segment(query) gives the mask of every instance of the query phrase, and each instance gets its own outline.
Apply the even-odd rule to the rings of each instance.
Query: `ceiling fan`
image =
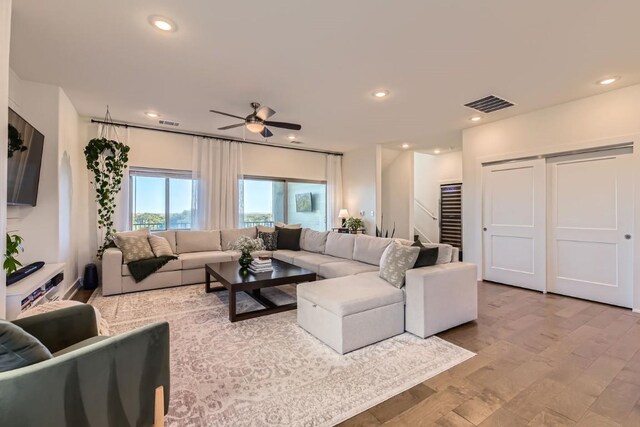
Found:
[[[266,106],[261,106],[258,102],[253,102],[250,104],[254,111],[246,117],[243,117],[215,110],[210,110],[210,112],[227,116],[242,120],[244,122],[218,128],[218,130],[226,130],[238,127],[245,126],[251,132],[260,134],[266,138],[273,136],[273,134],[266,126],[295,130],[301,130],[301,125],[292,123],[270,121],[267,119],[277,113],[272,109]]]

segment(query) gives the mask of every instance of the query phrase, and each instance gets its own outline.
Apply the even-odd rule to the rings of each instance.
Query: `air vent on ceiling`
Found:
[[[179,123],[177,122],[166,120],[159,120],[159,124],[163,125],[174,126],[179,126]]]
[[[480,99],[463,105],[483,113],[489,113],[513,106],[514,104],[508,101],[493,95],[491,95]]]
[[[301,141],[294,140],[290,141],[291,144],[295,144],[299,145],[304,143]]]

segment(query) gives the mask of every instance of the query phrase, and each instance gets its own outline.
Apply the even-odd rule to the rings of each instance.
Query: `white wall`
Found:
[[[0,134],[0,153],[7,153],[7,133],[3,131],[7,128],[8,114],[9,58],[10,37],[11,19],[11,0],[0,0],[0,129],[3,130]],[[6,185],[0,185],[0,247],[3,254],[6,244],[5,239],[7,211],[6,208]],[[0,318],[4,319],[6,315],[6,290],[5,275],[3,271],[0,272]],[[7,159],[6,155],[0,155],[0,182],[7,183]]]
[[[376,183],[380,181],[380,164],[377,154],[380,150],[375,146],[370,147],[366,147],[346,152],[343,157],[343,198],[345,206],[351,216],[358,217],[360,211],[364,211],[364,218],[367,234],[375,235],[376,219],[376,215],[378,211],[378,201],[377,192],[379,187]]]
[[[66,264],[64,280],[55,293],[62,297],[78,281],[83,265],[91,259],[86,244],[89,230],[80,226],[87,223],[87,176],[84,164],[83,143],[79,136],[79,117],[68,97],[59,87],[22,80],[16,73],[10,70],[9,83],[9,106],[45,136],[37,202],[36,207],[8,207],[8,230],[24,237],[24,252],[18,257],[23,264],[39,261],[51,263],[62,262]]]
[[[432,242],[439,242],[439,215],[440,185],[448,183],[462,182],[462,151],[435,155],[416,152],[414,158],[414,198],[432,213],[438,220],[435,220],[416,204],[414,206],[414,226],[427,236]]]
[[[385,148],[381,148],[381,188],[380,193],[381,199],[380,224],[385,234],[387,230],[390,236],[395,224],[395,232],[394,237],[413,240],[412,222],[413,195],[414,191],[413,184],[414,164],[412,151],[402,151]]]
[[[635,219],[640,218],[640,139],[640,84],[552,107],[493,123],[468,129],[463,132],[463,174],[464,178],[463,199],[463,231],[465,250],[465,260],[482,265],[482,203],[481,162],[560,152],[581,148],[606,145],[617,142],[634,141]],[[634,250],[634,309],[640,309],[640,237],[635,235]]]

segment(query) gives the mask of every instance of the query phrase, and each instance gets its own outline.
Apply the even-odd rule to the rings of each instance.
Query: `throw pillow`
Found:
[[[30,365],[53,358],[50,351],[38,340],[21,328],[8,321],[0,320],[0,372],[4,372]]]
[[[274,230],[273,232],[266,232],[258,231],[258,238],[262,240],[265,246],[265,250],[270,251],[277,250],[277,242],[278,232]]]
[[[283,228],[276,226],[276,232],[278,233],[277,240],[277,249],[280,250],[286,249],[287,250],[300,251],[300,237],[302,230],[301,228]]]
[[[420,251],[419,247],[407,246],[395,242],[388,245],[382,256],[380,264],[380,272],[379,276],[397,288],[401,288],[404,286],[406,270],[413,268]]]
[[[436,265],[437,260],[439,251],[438,247],[434,247],[428,248],[424,247],[420,241],[416,241],[410,246],[421,248],[417,259],[413,267],[413,268],[417,268]]]
[[[138,235],[126,236],[115,235],[114,239],[117,246],[123,253],[123,259],[125,264],[131,262],[155,257],[147,236]]]
[[[152,235],[148,237],[148,239],[155,257],[166,256],[173,256],[173,252],[170,244],[166,238],[158,236]]]

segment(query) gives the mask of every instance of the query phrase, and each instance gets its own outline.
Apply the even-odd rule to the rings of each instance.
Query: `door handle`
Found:
[[[483,231],[487,231],[487,227],[483,227]]]
[[[629,234],[625,234],[624,238],[628,240],[630,240],[632,236]]]

